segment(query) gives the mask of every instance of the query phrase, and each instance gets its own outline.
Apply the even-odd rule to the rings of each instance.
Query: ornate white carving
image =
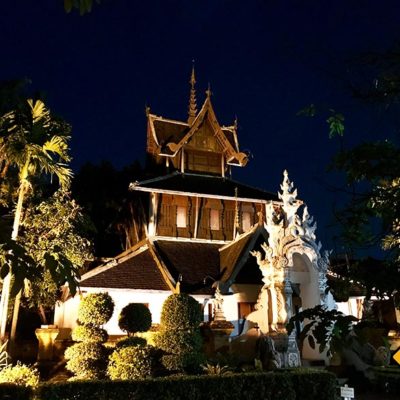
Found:
[[[286,215],[288,226],[291,226],[293,223],[293,219],[301,203],[297,201],[297,189],[294,189],[293,183],[289,179],[287,170],[285,170],[283,174],[284,174],[284,178],[282,183],[280,186],[283,193],[278,192],[278,196],[282,201],[283,204],[282,207]]]
[[[268,323],[270,330],[276,330],[278,326],[284,326],[290,313],[288,306],[291,302],[290,274],[286,274],[294,264],[293,257],[294,253],[305,254],[318,276],[318,285],[321,301],[325,301],[326,287],[326,274],[329,263],[329,252],[325,252],[321,257],[321,244],[316,242],[316,231],[317,225],[306,206],[302,209],[302,216],[299,215],[299,209],[303,203],[297,199],[297,192],[285,169],[283,181],[281,185],[281,191],[278,195],[282,202],[280,208],[271,202],[265,206],[266,216],[264,226],[268,233],[268,242],[261,245],[264,255],[259,251],[253,251],[252,255],[256,257],[263,276],[263,287],[258,300],[257,310],[266,309],[271,319]]]
[[[317,228],[317,223],[315,222],[314,221],[313,217],[309,214],[307,205],[306,207],[305,205],[303,212],[302,223],[302,229],[303,227],[305,237],[309,238],[310,240],[315,241],[316,237],[315,232]]]
[[[223,297],[219,287],[219,282],[217,282],[214,297],[214,320],[217,321],[226,321],[226,319],[223,310]]]

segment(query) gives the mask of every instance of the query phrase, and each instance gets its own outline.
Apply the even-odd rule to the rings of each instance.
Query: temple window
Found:
[[[250,212],[246,211],[242,213],[242,228],[244,232],[248,231],[251,227],[252,223],[251,222],[251,216],[252,216]]]
[[[187,226],[187,210],[185,206],[177,206],[176,225],[179,228],[186,228]]]
[[[210,226],[211,230],[220,230],[220,215],[219,210],[211,209],[210,212]]]

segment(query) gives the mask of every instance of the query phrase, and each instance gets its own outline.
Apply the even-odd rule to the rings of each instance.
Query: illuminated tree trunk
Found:
[[[4,279],[0,304],[0,339],[3,344],[5,340],[7,318],[8,316],[8,310],[10,290],[11,283],[12,271],[10,271]],[[22,179],[19,191],[17,205],[14,218],[12,234],[11,239],[15,241],[18,236],[19,228],[22,215],[23,203],[25,195],[28,189],[29,185],[26,179]],[[16,299],[14,307],[19,306],[20,296],[20,292]]]

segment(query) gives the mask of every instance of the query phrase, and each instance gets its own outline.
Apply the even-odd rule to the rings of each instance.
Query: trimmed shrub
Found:
[[[197,352],[201,351],[202,345],[202,338],[199,330],[187,331],[175,330],[177,331],[164,331],[155,337],[155,342],[157,347],[166,352],[169,352],[175,354],[184,354],[192,352]]]
[[[72,340],[79,342],[93,342],[104,343],[108,340],[108,336],[107,332],[103,329],[96,326],[90,325],[82,325],[75,327],[72,333]]]
[[[202,340],[199,329],[199,324],[201,320],[200,304],[193,298],[185,294],[173,294],[167,298],[163,305],[161,317],[161,323],[160,332],[155,336],[154,341],[156,347],[160,348],[164,353],[161,360],[165,369],[171,372],[181,372],[196,373],[201,371],[201,364],[206,360],[202,352]]]
[[[144,304],[140,303],[131,303],[123,308],[119,316],[119,320],[118,322],[120,329],[128,333],[128,335],[133,334],[137,332],[144,332],[150,329],[152,321],[152,317],[149,309]]]
[[[156,363],[155,349],[151,346],[132,346],[116,349],[111,355],[108,367],[107,374],[112,380],[131,380],[141,378],[145,378],[153,375]]]
[[[164,302],[161,315],[161,327],[166,330],[179,328],[180,329],[190,329],[197,328],[202,320],[202,316],[200,304],[192,297],[186,294],[180,293],[182,294],[174,294],[169,296]]]
[[[38,386],[39,382],[39,373],[37,369],[33,367],[27,365],[21,364],[19,361],[15,366],[10,365],[0,370],[0,383],[12,383],[19,386],[25,386],[34,387]]]
[[[116,343],[116,348],[121,348],[135,346],[145,346],[148,344],[147,343],[146,339],[139,337],[134,336],[132,337],[126,337],[120,340]]]
[[[67,361],[66,368],[75,374],[76,378],[84,380],[89,379],[100,379],[104,378],[107,366],[108,352],[106,348],[101,343],[89,342],[80,342],[82,343],[77,343],[65,350],[65,357]]]
[[[389,366],[385,367],[376,367],[372,368],[373,374],[374,376],[371,380],[375,391],[381,393],[396,394],[400,393],[400,370],[398,366]]]
[[[101,343],[107,341],[108,335],[106,331],[98,326],[106,323],[111,318],[114,307],[113,299],[106,293],[96,293],[90,294],[81,301],[78,311],[78,318],[82,324],[74,329],[72,336],[76,341],[80,342],[68,348],[65,352],[65,357],[68,361],[66,365],[67,369],[75,374],[74,379],[86,380],[89,379],[100,379],[105,377],[107,365],[108,351]]]
[[[196,374],[202,372],[202,365],[206,360],[205,355],[199,352],[192,353],[172,354],[167,354],[162,356],[161,361],[163,367],[169,371],[176,372],[185,372],[191,374]]]
[[[93,293],[83,298],[80,303],[78,313],[78,319],[82,324],[87,325],[102,325],[106,323],[111,317],[113,313],[114,307],[114,303],[111,297],[108,293]]]
[[[30,400],[32,397],[32,388],[30,387],[21,386],[9,383],[1,383],[0,386],[0,399],[21,400]]]
[[[288,371],[261,373],[246,373],[218,376],[203,375],[199,376],[189,376],[169,377],[130,381],[72,382],[42,385],[38,392],[38,399],[43,400],[115,400],[124,399],[147,400],[208,400],[212,399],[227,400],[259,399],[268,400],[284,399],[289,400],[334,400],[336,392],[336,381],[334,375],[325,371],[295,369]]]

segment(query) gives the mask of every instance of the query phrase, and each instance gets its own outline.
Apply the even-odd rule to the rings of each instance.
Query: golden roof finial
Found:
[[[190,94],[189,104],[188,113],[188,123],[191,124],[194,120],[197,114],[197,108],[196,95],[195,86],[196,82],[195,78],[195,74],[194,59],[193,61],[192,70],[190,82],[191,87]]]
[[[210,98],[212,94],[211,87],[210,83],[208,83],[208,89],[206,91],[207,98]]]

